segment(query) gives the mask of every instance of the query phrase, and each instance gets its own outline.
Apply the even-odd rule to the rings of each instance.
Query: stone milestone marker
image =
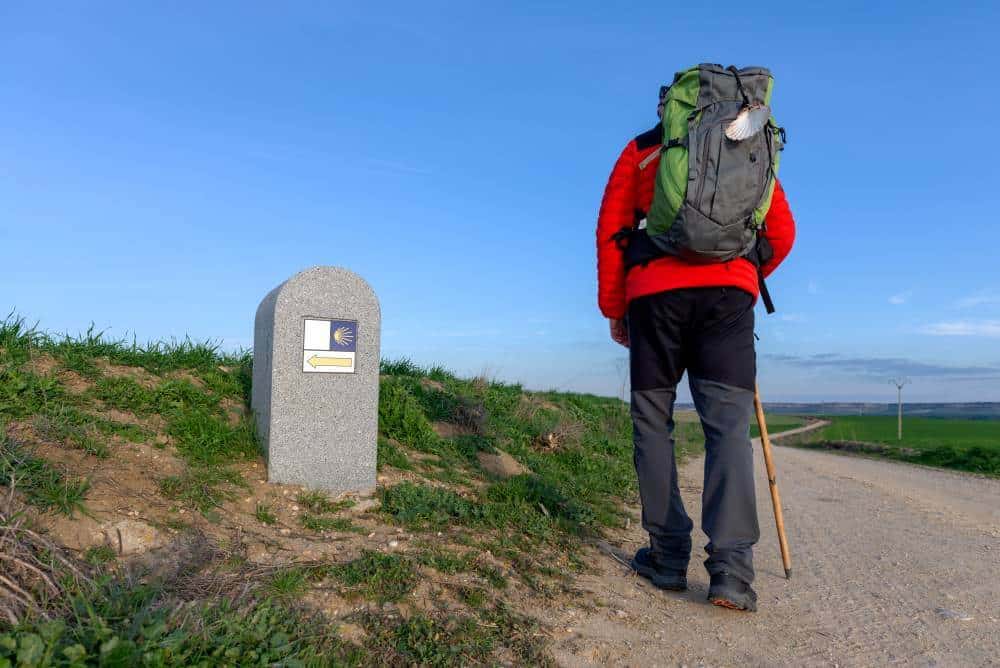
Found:
[[[371,491],[375,486],[378,418],[380,315],[378,300],[369,285],[353,272],[338,267],[314,267],[293,276],[266,295],[257,310],[255,321],[252,405],[256,417],[258,432],[267,453],[269,482],[302,485],[334,492]]]

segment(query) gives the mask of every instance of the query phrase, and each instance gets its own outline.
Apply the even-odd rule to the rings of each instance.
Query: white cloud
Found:
[[[1000,293],[986,291],[982,291],[957,301],[955,305],[959,308],[972,308],[985,305],[1000,304]]]
[[[1000,320],[958,320],[927,324],[919,330],[925,334],[937,336],[959,336],[1000,337]]]
[[[889,304],[898,305],[904,304],[909,300],[912,295],[912,292],[908,291],[892,295],[888,299]]]

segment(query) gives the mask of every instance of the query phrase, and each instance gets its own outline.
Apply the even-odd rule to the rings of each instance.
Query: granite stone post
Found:
[[[255,321],[252,402],[260,438],[267,454],[269,482],[301,485],[336,493],[350,491],[370,492],[375,488],[378,419],[380,310],[376,296],[365,280],[343,268],[318,266],[296,274],[269,293],[258,306]]]

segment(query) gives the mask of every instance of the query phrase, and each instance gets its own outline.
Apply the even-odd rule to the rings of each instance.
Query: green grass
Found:
[[[624,524],[623,502],[637,502],[637,489],[632,459],[631,420],[627,405],[616,399],[580,394],[524,391],[519,385],[458,378],[440,369],[422,369],[410,361],[383,362],[379,414],[380,419],[379,466],[418,471],[429,482],[446,483],[445,487],[426,483],[408,482],[382,489],[383,513],[414,530],[434,530],[451,525],[516,533],[533,541],[554,542]],[[507,480],[498,480],[480,472],[486,486],[469,486],[470,471],[479,471],[477,453],[503,450],[521,463],[530,473]],[[679,416],[675,430],[676,448],[681,459],[702,452],[704,434],[694,414]],[[802,425],[803,419],[791,416],[771,416],[769,426],[774,433]],[[458,426],[460,434],[452,438],[437,437],[431,425],[438,420]],[[416,464],[406,451],[413,450],[436,455],[437,459]]]
[[[471,615],[418,612],[405,618],[375,609],[362,610],[355,618],[368,632],[362,646],[349,644],[338,637],[335,624],[294,604],[319,576],[331,576],[341,584],[344,593],[382,604],[400,600],[410,592],[418,579],[411,561],[404,557],[366,553],[357,560],[316,573],[300,567],[276,571],[250,595],[233,600],[187,600],[173,598],[168,589],[103,575],[93,583],[82,583],[71,588],[66,615],[51,620],[31,618],[12,628],[0,629],[0,665],[37,666],[286,666],[371,666],[394,665],[455,666],[496,664],[495,653],[501,649],[519,665],[554,666],[545,649],[545,638],[537,622],[514,612],[501,602],[490,603],[488,593],[477,587],[461,587],[458,594],[475,612]]]
[[[342,533],[360,530],[349,519],[340,517],[327,517],[315,515],[308,513],[303,513],[300,517],[300,524],[305,528],[311,531],[318,532],[324,532],[333,531]]]
[[[113,548],[108,545],[92,546],[87,549],[83,556],[84,561],[93,566],[100,566],[112,562],[116,559],[116,554]]]
[[[255,511],[255,518],[264,525],[272,525],[277,522],[277,518],[273,511],[272,507],[269,505],[264,503],[258,502]]]
[[[328,571],[328,575],[339,581],[342,586],[341,593],[349,597],[359,597],[381,603],[399,601],[416,587],[418,578],[414,562],[408,557],[395,554],[385,554],[367,550],[359,558],[347,563],[331,567]]]
[[[0,368],[0,419],[16,419],[34,415],[61,404],[65,399],[65,391],[56,378],[49,376],[41,376],[29,371],[3,364]],[[11,357],[9,350],[1,357]]]
[[[269,595],[279,600],[288,601],[299,597],[308,590],[310,585],[308,573],[304,569],[296,568],[290,568],[279,571],[273,575],[266,585],[266,590]]]
[[[85,511],[83,500],[89,488],[89,481],[84,478],[70,479],[50,464],[14,442],[6,434],[6,426],[0,421],[0,486],[8,487],[14,485],[18,491],[24,495],[26,501],[44,511],[53,511],[72,517],[76,511]]]
[[[902,440],[897,439],[897,418],[890,416],[837,416],[829,418],[833,423],[802,443],[810,447],[825,447],[832,442],[853,442],[873,444],[877,446],[861,450],[865,454],[884,457],[928,465],[992,475],[1000,475],[1000,420],[973,420],[908,417],[904,415]]]
[[[349,508],[355,505],[354,501],[350,499],[343,499],[335,502],[330,500],[326,494],[320,491],[313,490],[301,493],[297,495],[296,500],[299,505],[314,513],[320,514],[337,512],[341,510]]]
[[[33,424],[36,433],[44,440],[62,442],[72,447],[77,448],[97,457],[106,458],[110,455],[110,451],[106,443],[95,434],[89,427],[88,420],[82,419],[79,413],[68,407],[60,407],[62,409],[34,416]]]
[[[515,665],[546,666],[555,665],[545,651],[545,643],[540,639],[539,626],[536,621],[514,613],[501,603],[488,607],[484,606],[486,597],[469,592],[468,596],[483,609],[474,616],[452,614],[436,618],[421,613],[394,623],[371,613],[363,616],[363,622],[370,634],[369,645],[373,654],[381,665],[447,666],[492,665],[496,663],[492,658],[494,651],[501,647],[514,657]]]
[[[202,467],[188,467],[182,475],[166,476],[160,480],[159,486],[161,494],[167,498],[196,509],[205,514],[227,501],[233,500],[236,496],[235,489],[247,487],[246,483],[238,473],[225,467],[217,466],[204,466]]]
[[[287,604],[287,599],[300,590],[300,576],[293,573],[276,575],[263,591],[271,596],[238,601],[181,601],[172,599],[161,589],[103,576],[95,585],[80,585],[71,595],[69,616],[52,620],[30,619],[15,628],[0,633],[0,666],[271,666],[345,666],[376,665],[364,649],[343,642],[323,619]]]
[[[115,455],[111,436],[135,443],[151,440],[155,434],[148,428],[102,418],[94,413],[107,407],[141,416],[160,416],[189,470],[182,475],[164,478],[160,487],[168,496],[204,512],[230,498],[243,481],[226,464],[255,457],[259,453],[253,423],[247,416],[235,422],[223,407],[223,401],[246,403],[250,395],[250,353],[224,354],[212,342],[173,341],[146,344],[108,339],[92,328],[77,336],[52,337],[12,314],[0,322],[0,420],[30,420],[39,437],[75,448],[103,459]],[[93,387],[82,395],[68,393],[57,372],[45,376],[34,372],[27,366],[32,357],[47,353],[63,368],[74,371],[93,383]],[[68,484],[43,484],[27,497],[47,508],[81,507],[78,495],[87,488],[81,484],[71,485],[75,492],[51,498],[58,489],[65,493]],[[128,376],[104,375],[98,362],[103,359],[110,363],[148,370],[157,386],[147,387]],[[180,371],[190,374],[205,386],[164,375]]]
[[[494,481],[476,498],[461,498],[444,490],[411,484],[383,492],[383,509],[405,525],[439,527],[453,521],[460,524],[525,531],[539,538],[554,539],[560,530],[571,533],[624,523],[621,501],[634,498],[636,491],[631,459],[630,419],[625,405],[618,400],[586,395],[543,393],[528,396],[520,386],[457,378],[440,370],[422,370],[406,361],[383,364],[383,372],[396,373],[383,379],[380,397],[381,463],[402,459],[394,442],[441,458],[425,476],[453,484],[468,478],[463,469],[478,469],[477,452],[504,449],[532,472],[522,480]],[[465,433],[453,439],[439,439],[430,427],[433,420],[447,420],[461,427]],[[537,441],[553,431],[567,435],[558,449],[544,453],[537,448]]]
[[[401,448],[395,445],[385,437],[379,435],[377,445],[377,467],[379,471],[385,466],[390,466],[402,470],[412,470],[413,466]]]
[[[437,454],[439,450],[440,440],[434,432],[425,412],[411,390],[412,384],[405,381],[413,379],[407,377],[401,378],[390,377],[380,382],[379,423],[380,432],[386,437],[394,439],[414,449]]]

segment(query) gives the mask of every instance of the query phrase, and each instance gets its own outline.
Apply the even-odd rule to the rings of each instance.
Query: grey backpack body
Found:
[[[657,174],[653,203],[647,215],[645,229],[632,231],[626,251],[626,264],[630,267],[662,255],[673,255],[694,263],[724,262],[742,256],[753,256],[773,190],[784,132],[772,121],[769,106],[773,79],[768,69],[757,67],[739,69],[703,64],[677,74],[666,95],[663,118],[664,140]],[[754,109],[759,128],[737,141],[727,136],[727,130],[741,114]]]

